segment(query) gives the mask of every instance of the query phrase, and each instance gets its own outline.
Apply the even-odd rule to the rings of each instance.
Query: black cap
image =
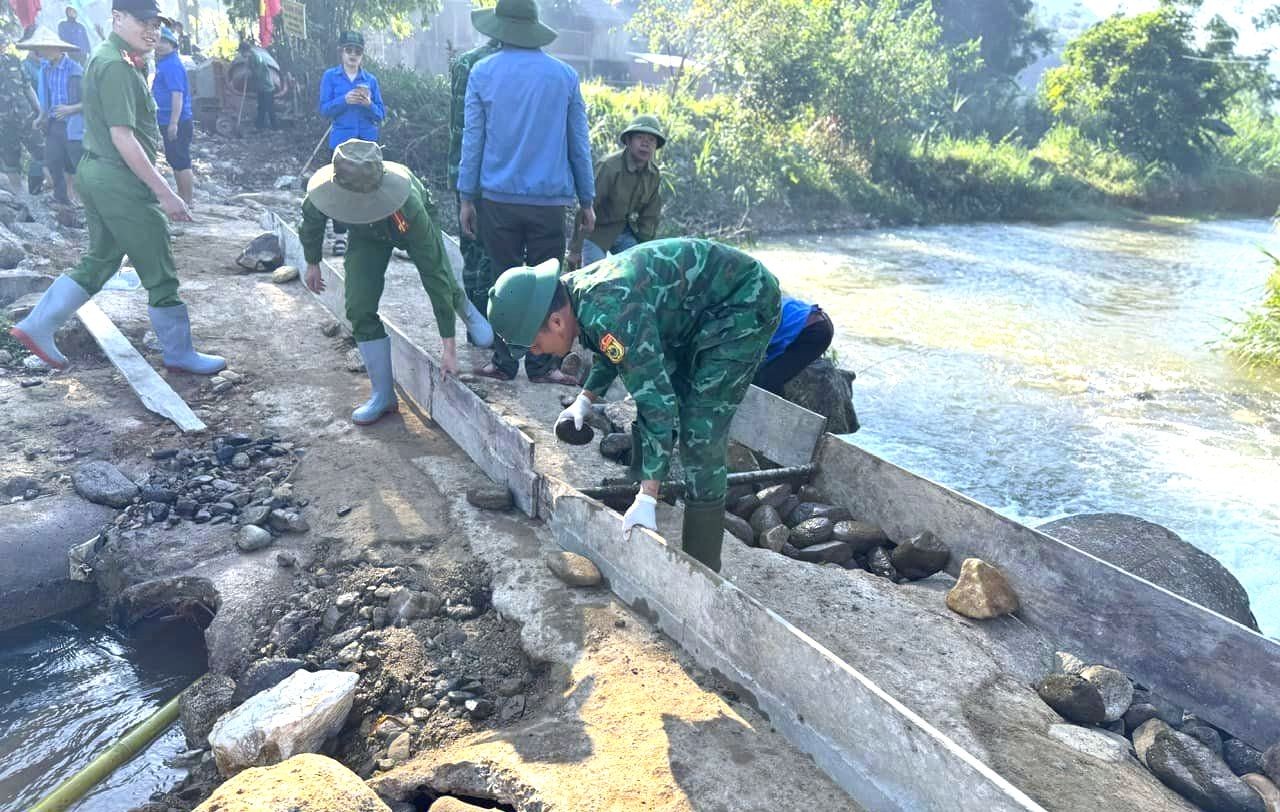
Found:
[[[161,11],[156,0],[112,0],[112,10],[126,12],[139,19],[145,21],[158,18],[167,23],[172,22]]]
[[[340,47],[351,46],[360,47],[362,50],[365,46],[365,41],[363,35],[358,32],[349,30],[341,32],[338,44]]]

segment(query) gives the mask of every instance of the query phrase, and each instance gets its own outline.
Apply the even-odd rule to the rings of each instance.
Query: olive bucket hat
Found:
[[[659,119],[652,115],[638,115],[632,121],[619,135],[619,142],[625,146],[628,135],[635,133],[645,133],[653,135],[657,140],[657,146],[659,150],[666,144],[666,135],[662,132]]]
[[[403,206],[410,194],[411,182],[409,168],[397,163],[383,161],[381,148],[373,142],[351,139],[336,147],[332,163],[315,172],[308,184],[307,197],[323,214],[335,221],[356,225],[372,223],[390,216]]]
[[[547,316],[558,283],[560,267],[559,260],[552,258],[534,267],[522,266],[509,269],[499,277],[489,293],[488,319],[495,333],[500,336],[516,360],[522,358],[528,351]]]
[[[528,48],[540,48],[556,40],[557,32],[540,21],[537,0],[499,0],[493,9],[479,9],[472,11],[473,26],[480,32],[500,41],[514,46]]]

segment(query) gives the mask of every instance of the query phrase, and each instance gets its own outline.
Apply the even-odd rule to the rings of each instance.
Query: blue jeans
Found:
[[[628,226],[623,230],[613,244],[608,248],[608,252],[615,255],[638,244],[638,241]],[[583,244],[582,251],[582,262],[584,266],[597,262],[605,257],[605,251],[590,239],[586,239]]]

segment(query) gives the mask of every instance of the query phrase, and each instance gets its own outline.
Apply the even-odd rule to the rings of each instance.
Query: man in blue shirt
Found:
[[[499,0],[495,8],[472,11],[473,26],[503,44],[500,51],[474,64],[468,81],[457,189],[461,199],[459,216],[463,233],[482,241],[495,277],[513,267],[537,265],[549,259],[562,259],[565,247],[565,208],[578,202],[583,233],[594,230],[594,177],[585,107],[576,73],[569,65],[540,51],[556,37],[556,32],[539,21],[536,0]],[[553,355],[525,355],[526,372],[532,381],[578,386],[578,380],[559,371]],[[514,379],[519,363],[497,342],[492,364],[476,370],[477,374],[504,380]]]
[[[174,173],[178,194],[188,206],[192,206],[194,185],[191,156],[191,145],[194,130],[192,105],[187,73],[178,51],[178,37],[169,27],[163,27],[156,49],[157,58],[152,92],[157,108],[157,122],[161,131],[166,159]]]
[[[359,32],[345,31],[339,37],[340,64],[325,71],[320,85],[319,108],[321,115],[331,120],[328,144],[331,153],[341,144],[352,138],[377,143],[379,139],[379,128],[386,114],[378,83],[374,76],[362,68],[365,38]],[[335,221],[333,255],[340,256],[345,255],[347,224]]]
[[[60,39],[45,27],[40,27],[18,46],[39,53],[42,63],[38,92],[41,111],[37,126],[44,138],[44,163],[52,182],[55,203],[71,206],[75,197],[74,189],[67,184],[67,175],[74,176],[81,157],[84,128],[81,100],[81,83],[84,69],[68,55],[76,50],[76,46]]]
[[[768,345],[764,360],[759,367],[753,380],[754,385],[781,396],[785,384],[823,355],[831,344],[834,334],[834,327],[829,317],[820,307],[792,297],[784,293],[782,297],[780,321]]]
[[[37,134],[33,133],[30,138],[35,139],[31,146],[35,151],[30,154],[27,173],[28,189],[29,194],[34,195],[39,194],[43,190],[44,170],[42,158],[44,151],[43,147]],[[28,51],[26,58],[22,60],[21,64],[37,103],[39,98],[43,61],[37,51],[33,49]]]
[[[75,7],[68,5],[65,10],[66,18],[59,23],[57,32],[59,39],[73,45],[75,49],[70,54],[73,60],[82,65],[86,60],[91,50],[88,32],[85,26],[78,21],[78,13]]]

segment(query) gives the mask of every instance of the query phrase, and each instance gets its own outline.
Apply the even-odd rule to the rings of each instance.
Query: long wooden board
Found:
[[[1019,616],[1076,655],[1123,670],[1139,682],[1261,750],[1280,741],[1280,645],[1242,625],[1078,549],[1003,516],[972,499],[890,463],[833,435],[827,435],[819,449],[817,485],[834,501],[850,509],[857,516],[880,525],[896,541],[929,530],[951,547],[953,573],[964,558],[978,557],[1002,569],[1021,599]]]
[[[748,392],[739,406],[730,427],[730,438],[762,454],[769,459],[784,466],[802,465],[811,462],[818,446],[826,433],[827,419],[754,385],[748,388]]]
[[[97,304],[91,301],[78,309],[77,316],[107,357],[125,377],[147,409],[171,421],[184,432],[198,432],[206,430],[206,426],[194,413],[189,406],[145,360]]]

